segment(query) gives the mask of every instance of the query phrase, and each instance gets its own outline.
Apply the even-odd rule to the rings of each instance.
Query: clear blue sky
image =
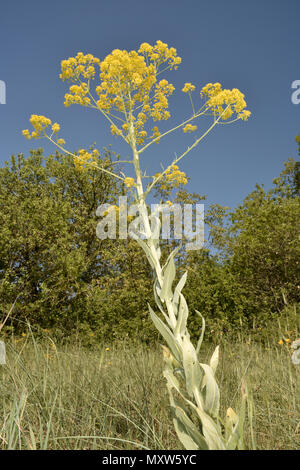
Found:
[[[296,136],[300,131],[300,106],[291,103],[291,82],[300,79],[299,32],[300,0],[216,0],[212,1],[196,0],[85,0],[19,1],[1,2],[0,13],[0,80],[6,81],[6,105],[0,105],[0,153],[1,165],[14,153],[28,154],[30,148],[44,147],[47,154],[55,150],[45,141],[26,141],[21,134],[22,129],[29,127],[28,120],[31,114],[43,114],[62,125],[62,135],[74,151],[80,146],[85,147],[96,141],[99,149],[112,143],[112,148],[125,157],[130,149],[111,134],[101,114],[78,106],[64,107],[63,102],[67,87],[59,78],[61,60],[73,56],[79,51],[90,53],[102,59],[114,49],[136,50],[142,42],[154,43],[159,39],[176,48],[183,60],[180,68],[165,77],[177,88],[170,100],[171,123],[179,122],[191,113],[187,96],[180,91],[186,81],[198,86],[198,91],[194,92],[195,100],[199,100],[199,89],[208,82],[221,82],[225,88],[238,88],[244,93],[252,116],[249,121],[216,128],[182,163],[181,168],[191,177],[188,190],[208,195],[208,202],[236,207],[258,182],[270,187],[273,178],[279,175],[284,161],[291,157],[297,158]],[[181,132],[157,145],[153,145],[143,157],[143,163],[151,174],[160,170],[160,161],[165,164],[189,142],[193,142],[194,134],[186,136]],[[209,122],[201,120],[199,127],[204,130]]]

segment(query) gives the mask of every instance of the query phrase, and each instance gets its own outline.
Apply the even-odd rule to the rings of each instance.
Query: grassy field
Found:
[[[30,332],[22,338],[6,340],[7,364],[0,366],[0,449],[136,449],[182,449],[173,427],[165,381],[162,376],[163,362],[159,345],[150,349],[142,345],[133,347],[128,345],[114,346],[105,345],[92,349],[83,348],[78,342],[67,346],[57,346],[50,336],[37,340]],[[235,343],[224,339],[221,346],[221,354],[217,377],[221,392],[222,417],[228,407],[239,408],[240,386],[244,377],[252,394],[254,407],[253,422],[246,422],[246,443],[248,449],[274,449],[279,450],[300,449],[300,372],[291,362],[287,345],[263,345],[238,339]],[[203,344],[201,361],[206,362],[214,349],[213,344]]]

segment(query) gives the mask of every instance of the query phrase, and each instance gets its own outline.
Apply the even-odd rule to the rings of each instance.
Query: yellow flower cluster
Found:
[[[67,79],[73,82],[79,82],[79,84],[70,86],[69,92],[65,96],[65,105],[69,106],[74,103],[89,107],[91,103],[89,96],[89,84],[84,81],[95,77],[95,64],[100,66],[100,85],[95,88],[98,96],[95,101],[98,108],[106,113],[121,113],[124,124],[122,129],[128,133],[128,122],[134,122],[134,133],[138,144],[143,144],[147,136],[144,126],[147,120],[152,117],[153,121],[166,120],[171,116],[168,110],[168,98],[173,92],[175,87],[166,80],[157,81],[157,75],[159,71],[159,67],[163,65],[165,69],[177,68],[181,62],[181,58],[177,56],[177,50],[158,40],[154,46],[144,43],[140,45],[139,51],[113,50],[102,62],[90,54],[77,53],[77,56],[61,62],[62,73],[60,77],[63,81]],[[111,126],[111,130],[114,135],[123,135],[121,130],[115,126]]]
[[[95,66],[100,64],[100,60],[92,55],[90,54],[85,55],[79,51],[77,55],[61,62],[61,72],[60,77],[62,81],[69,80],[72,82],[79,82],[81,85],[72,85],[69,89],[69,93],[65,94],[65,103],[66,108],[72,104],[79,104],[83,106],[88,106],[92,103],[90,99],[87,95],[89,91],[89,84],[83,81],[84,80],[90,81],[90,79],[94,79],[96,72]]]
[[[195,86],[190,83],[185,83],[184,88],[183,87],[182,92],[187,93],[191,92],[195,90]]]
[[[60,126],[58,123],[54,123],[51,128],[52,134],[49,138],[46,133],[46,129],[52,124],[51,120],[41,115],[31,115],[30,119],[30,123],[31,123],[34,129],[31,134],[28,129],[23,130],[22,133],[29,141],[32,138],[36,138],[47,137],[52,140],[52,135],[60,131]],[[66,143],[64,139],[60,138],[55,142],[59,145],[63,145]]]
[[[189,132],[189,133],[194,131],[197,130],[197,125],[185,124],[187,125],[183,128],[183,132],[185,133]]]
[[[113,123],[110,127],[112,135],[121,135],[122,133],[122,131],[114,124]]]
[[[46,128],[50,126],[52,124],[51,120],[41,115],[31,115],[30,122],[35,130],[30,134],[30,133],[28,129],[22,131],[22,134],[28,139],[41,137],[41,134],[45,134],[45,132]],[[57,129],[57,125],[59,131],[59,126],[56,122],[55,124],[53,124],[54,129]],[[57,131],[52,128],[53,132]]]
[[[173,93],[174,89],[173,85],[169,84],[167,80],[162,80],[157,83],[157,79],[158,67],[163,63],[167,62],[170,69],[180,63],[181,59],[176,56],[176,49],[170,48],[165,44],[158,40],[156,46],[153,47],[146,43],[142,44],[138,52],[134,51],[128,52],[124,50],[115,50],[104,59],[100,65],[101,72],[100,77],[102,81],[100,86],[95,89],[99,97],[97,103],[98,107],[106,112],[116,111],[125,115],[125,123],[124,130],[127,130],[127,126],[128,118],[134,120],[134,129],[136,138],[138,144],[142,144],[147,136],[144,126],[146,122],[150,117],[155,121],[168,119],[171,115],[168,111],[168,102],[167,97]],[[153,90],[153,97],[150,99],[150,94]],[[134,112],[138,109],[138,113],[135,117]]]
[[[62,81],[69,80],[74,82],[79,80],[80,75],[86,79],[94,78],[96,72],[95,65],[100,65],[100,60],[92,55],[90,54],[85,55],[81,52],[79,52],[75,58],[71,57],[69,59],[61,61],[61,72],[60,77]]]
[[[31,139],[31,135],[28,129],[26,129],[22,131],[22,133],[25,137],[26,138],[29,140]]]
[[[127,176],[124,180],[124,184],[125,184],[127,188],[131,188],[131,187],[135,186],[135,182],[134,178],[128,177]]]
[[[245,109],[247,105],[246,101],[244,99],[244,94],[235,88],[231,90],[227,89],[223,90],[220,83],[210,83],[203,87],[200,94],[203,99],[203,97],[207,98],[206,105],[207,109],[211,110],[215,116],[221,116],[221,119],[226,120],[228,119],[235,113],[238,119],[247,120],[251,114],[251,112]]]
[[[70,93],[65,94],[65,100],[64,104],[67,108],[68,107],[72,104],[79,104],[83,106],[89,106],[91,103],[91,99],[85,95],[89,94],[88,93],[88,85],[84,82],[79,85],[72,85],[69,89]]]
[[[160,139],[158,137],[161,135],[161,134],[157,126],[154,126],[153,130],[152,128],[153,133],[151,137],[153,139],[158,138],[157,141],[156,139],[156,143],[159,143]]]
[[[279,341],[278,342],[279,345],[283,345],[285,340],[286,344],[289,344],[291,342],[290,338],[284,338],[284,342],[282,339]]]
[[[176,70],[181,62],[181,58],[177,56],[177,52],[175,48],[169,48],[168,45],[159,40],[158,39],[155,46],[152,46],[147,43],[142,43],[140,47],[139,52],[146,57],[150,61],[154,62],[157,68],[163,63],[167,62],[171,71],[173,68]]]
[[[156,88],[154,96],[154,102],[153,107],[150,113],[154,121],[161,120],[166,120],[170,117],[170,113],[167,111],[168,107],[168,103],[167,96],[171,95],[175,89],[173,85],[169,84],[167,80],[163,79],[157,85],[156,83]]]
[[[96,166],[99,155],[100,155],[98,150],[96,149],[95,149],[91,152],[89,152],[83,149],[80,149],[77,156],[73,159],[75,167],[78,170],[83,170],[83,168],[87,167]]]
[[[166,171],[160,183],[161,188],[164,189],[168,189],[170,185],[177,187],[187,184],[188,181],[185,173],[179,170],[179,168],[177,165],[173,164]],[[156,178],[160,176],[162,174],[158,173],[154,175]]]
[[[55,133],[59,132],[60,129],[60,125],[58,123],[54,123],[52,126],[52,130],[54,134]]]

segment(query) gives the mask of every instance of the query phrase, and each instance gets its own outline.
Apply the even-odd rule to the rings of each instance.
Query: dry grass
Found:
[[[165,382],[162,376],[163,364],[159,346],[150,350],[145,347],[113,346],[107,350],[105,346],[96,350],[87,350],[78,345],[58,347],[49,336],[37,341],[29,331],[27,336],[17,341],[11,340],[7,342],[7,364],[0,367],[0,394],[1,400],[0,423],[0,449],[178,449],[182,448],[173,428]],[[248,449],[300,449],[300,395],[299,390],[300,372],[291,363],[288,348],[284,348],[239,342],[234,344],[225,342],[221,345],[221,355],[218,373],[218,380],[221,390],[222,416],[228,406],[239,407],[240,386],[244,377],[253,396],[254,410],[254,420],[246,425],[246,440]],[[203,361],[207,360],[213,349],[213,345],[205,345],[202,353]]]

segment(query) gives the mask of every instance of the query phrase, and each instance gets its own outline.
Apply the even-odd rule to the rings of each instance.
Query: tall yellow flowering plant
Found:
[[[192,97],[195,86],[186,82],[181,92],[188,94],[192,108],[192,115],[168,131],[161,132],[157,123],[170,118],[168,98],[174,91],[174,86],[164,78],[158,77],[165,72],[177,68],[181,61],[175,49],[158,40],[154,46],[143,42],[138,51],[115,50],[102,61],[90,54],[85,55],[80,52],[74,57],[62,61],[60,78],[71,83],[65,98],[65,106],[76,104],[97,109],[109,122],[112,134],[121,138],[130,146],[132,153],[132,163],[135,173],[135,178],[118,175],[98,165],[99,151],[79,149],[77,153],[68,152],[64,139],[56,137],[61,127],[44,116],[32,115],[30,119],[34,131],[24,130],[23,134],[27,139],[46,137],[61,150],[73,156],[76,167],[81,170],[87,165],[91,165],[124,181],[125,186],[134,192],[143,224],[142,233],[136,234],[135,238],[145,252],[154,272],[154,297],[160,316],[149,307],[151,318],[166,342],[163,351],[165,365],[164,374],[167,384],[176,432],[185,449],[228,449],[243,448],[242,440],[246,393],[242,392],[242,406],[238,415],[229,407],[225,420],[219,417],[220,395],[215,376],[220,348],[216,348],[208,364],[199,362],[199,352],[204,334],[205,322],[203,318],[200,339],[195,347],[191,341],[187,327],[188,307],[182,291],[187,279],[186,272],[175,286],[174,285],[176,271],[175,264],[176,249],[162,266],[159,239],[161,227],[159,217],[147,213],[146,197],[157,183],[174,185],[185,184],[187,180],[185,173],[179,170],[178,163],[185,156],[218,124],[246,120],[250,116],[243,94],[237,89],[223,89],[220,83],[209,83],[200,90],[201,107],[196,110]],[[197,131],[196,120],[202,116],[211,116],[212,122],[206,131],[196,139],[181,155],[176,157],[162,172],[155,174],[145,188],[140,163],[140,156],[151,145],[158,142],[180,128],[185,134]],[[99,80],[99,85],[92,87],[94,80]]]

